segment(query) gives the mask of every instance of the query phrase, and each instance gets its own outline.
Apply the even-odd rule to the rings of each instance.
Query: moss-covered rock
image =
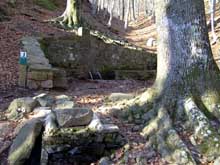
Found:
[[[25,97],[23,98],[19,98],[12,101],[7,110],[7,113],[9,114],[6,115],[8,119],[12,120],[16,120],[21,118],[25,114],[32,112],[34,108],[38,105],[38,101],[30,97]]]
[[[74,108],[74,102],[73,102],[71,97],[64,95],[60,95],[55,97],[55,102],[53,106],[53,109],[61,110],[70,109]]]
[[[14,140],[12,145],[10,149],[8,160],[10,165],[22,165],[28,160],[32,150],[35,144],[36,139],[40,134],[42,129],[43,123],[39,120],[37,118],[26,123],[20,130],[17,136]]]

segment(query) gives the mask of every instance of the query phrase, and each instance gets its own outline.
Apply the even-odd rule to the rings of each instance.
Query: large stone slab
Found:
[[[29,69],[28,67],[29,71],[52,71],[52,66],[50,65],[37,64],[36,64],[29,65]]]
[[[62,110],[63,109],[70,109],[74,108],[74,102],[73,102],[71,97],[64,95],[60,95],[55,97],[55,102],[53,108],[54,109]]]
[[[56,118],[58,123],[60,127],[64,127],[68,128],[69,127],[80,126],[84,126],[88,125],[91,121],[93,117],[93,113],[90,109],[82,108],[73,108],[73,109],[55,110]]]
[[[41,107],[52,107],[52,106],[55,102],[54,98],[51,96],[47,95],[47,93],[42,93],[38,95],[33,98],[36,99],[39,103]]]
[[[23,46],[23,50],[27,52],[27,60],[29,61],[27,61],[29,65],[38,64],[40,64],[46,66],[50,66],[48,59],[45,57],[44,52],[43,52],[37,39],[38,38],[32,37],[23,37],[21,42]]]
[[[33,148],[35,144],[36,139],[40,134],[42,130],[43,123],[39,120],[37,118],[26,123],[20,130],[17,136],[14,140],[9,152],[9,154],[8,161],[10,165],[23,165],[29,158],[31,154]]]

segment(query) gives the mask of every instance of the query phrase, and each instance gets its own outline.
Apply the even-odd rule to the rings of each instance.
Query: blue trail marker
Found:
[[[27,52],[22,52],[21,50],[19,60],[19,64],[23,65],[27,65]]]

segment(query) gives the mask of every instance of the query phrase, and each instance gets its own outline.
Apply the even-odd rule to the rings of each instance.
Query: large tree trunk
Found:
[[[109,5],[109,13],[110,17],[108,23],[108,27],[111,27],[112,23],[113,16],[113,12],[115,4],[116,3],[115,0],[111,0],[110,4]]]
[[[184,113],[193,130],[193,136],[196,140],[195,146],[201,154],[203,154],[209,158],[207,159],[214,159],[220,156],[220,150],[219,141],[217,141],[220,137],[216,130],[212,126],[209,121],[210,116],[220,119],[219,102],[219,88],[220,84],[219,79],[219,71],[213,59],[206,25],[204,1],[200,0],[155,0],[156,23],[158,35],[157,74],[155,83],[153,88],[156,92],[156,101],[158,112],[157,142],[164,144],[158,146],[158,150],[164,158],[168,153],[171,154],[170,160],[178,161],[176,155],[172,155],[170,151],[174,153],[178,150],[186,153],[184,160],[186,161],[186,155],[192,155],[190,150],[188,150],[187,146],[181,148],[171,140],[171,144],[167,146],[167,140],[169,140],[169,132],[176,132],[172,127],[171,120],[169,120],[168,113],[172,116],[178,116],[179,110],[184,109],[183,113]],[[145,136],[149,136],[149,130],[152,130],[152,125],[150,123],[143,131]],[[188,163],[194,164],[194,157],[188,157]],[[179,120],[180,120],[184,117],[180,115]],[[168,125],[166,126],[160,126],[160,124]],[[142,99],[148,95],[143,95]],[[179,142],[182,143],[180,138]]]
[[[220,157],[220,136],[215,125],[219,126],[220,112],[220,105],[219,88],[220,86],[219,71],[213,59],[206,24],[204,2],[200,0],[155,0],[155,9],[157,30],[158,34],[157,73],[156,79],[154,85],[141,95],[129,101],[123,101],[118,104],[114,104],[114,108],[110,112],[119,117],[138,124],[143,123],[147,124],[142,131],[142,135],[148,140],[148,144],[156,149],[167,162],[175,164],[199,164],[202,162],[195,153],[195,151],[201,154],[210,161]],[[190,137],[186,136],[172,125],[178,126],[192,136]]]
[[[165,92],[173,97],[181,97],[187,93],[192,95],[201,96],[208,92],[219,90],[219,77],[217,74],[218,69],[213,59],[206,24],[204,2],[199,0],[187,0],[183,1],[179,0],[167,0],[169,1],[156,0],[156,21],[158,36],[158,52],[157,69],[156,86],[161,92]]]
[[[130,8],[130,0],[126,0],[128,1],[124,4],[126,4],[126,9],[125,18],[124,29],[127,29],[128,27],[129,20]]]

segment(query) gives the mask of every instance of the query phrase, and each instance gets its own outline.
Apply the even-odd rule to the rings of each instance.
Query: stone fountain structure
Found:
[[[19,119],[23,116],[31,113],[32,118],[18,126],[17,135],[11,146],[8,159],[10,164],[22,165],[22,164],[34,162],[37,164],[45,165],[55,161],[57,162],[62,161],[70,161],[67,163],[86,163],[99,160],[103,156],[110,155],[114,149],[116,149],[124,145],[126,141],[123,136],[120,134],[118,126],[114,125],[111,121],[100,118],[99,115],[86,108],[80,108],[74,107],[74,104],[69,96],[63,95],[53,97],[44,94],[31,98],[25,98],[15,99],[8,108],[8,118],[15,120]]]

